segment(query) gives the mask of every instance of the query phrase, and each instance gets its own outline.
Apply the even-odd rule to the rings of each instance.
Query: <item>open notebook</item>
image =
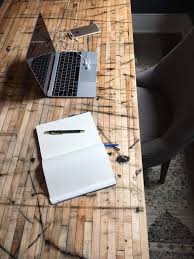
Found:
[[[108,157],[104,146],[100,138],[94,122],[90,112],[47,123],[39,125],[36,128],[41,152],[43,169],[47,185],[51,203],[54,204],[61,201],[106,187],[107,187],[116,183]],[[45,134],[45,131],[54,130],[75,130],[77,129],[85,131],[82,133],[76,133],[57,135],[53,135]]]

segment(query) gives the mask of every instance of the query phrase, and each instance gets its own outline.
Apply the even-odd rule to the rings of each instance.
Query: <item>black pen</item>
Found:
[[[86,131],[84,130],[48,130],[50,131],[45,131],[44,134],[57,135],[67,134],[82,133]]]

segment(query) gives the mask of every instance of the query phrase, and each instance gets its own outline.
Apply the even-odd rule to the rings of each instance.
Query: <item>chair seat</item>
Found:
[[[161,136],[168,128],[170,124],[171,118],[170,110],[168,105],[164,97],[157,91],[157,92],[152,89],[145,88],[141,87],[137,87],[138,106],[139,108],[139,118],[140,126],[141,142],[142,144],[148,141],[150,141]]]

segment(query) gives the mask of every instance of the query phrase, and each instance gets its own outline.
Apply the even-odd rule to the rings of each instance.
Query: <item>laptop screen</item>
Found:
[[[55,49],[52,42],[48,31],[44,22],[43,18],[41,14],[39,14],[35,27],[30,44],[28,49],[26,58],[28,62],[28,59],[43,55],[55,51]]]

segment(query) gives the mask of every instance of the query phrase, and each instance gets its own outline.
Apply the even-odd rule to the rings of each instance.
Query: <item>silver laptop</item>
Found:
[[[45,95],[49,97],[96,97],[96,73],[97,61],[95,52],[78,52],[74,51],[56,52],[47,29],[41,14],[39,14],[28,50],[26,59],[28,64],[40,86]]]

